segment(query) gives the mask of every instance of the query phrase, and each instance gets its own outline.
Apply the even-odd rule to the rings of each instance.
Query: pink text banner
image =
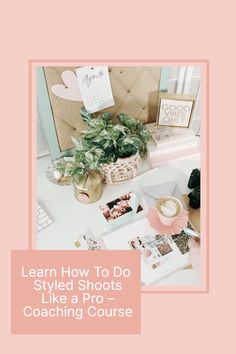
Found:
[[[11,251],[11,328],[12,334],[140,334],[140,253],[132,251],[34,251]]]

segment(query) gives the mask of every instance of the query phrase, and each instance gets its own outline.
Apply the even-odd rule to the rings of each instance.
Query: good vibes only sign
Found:
[[[185,127],[189,127],[190,121],[192,116],[195,100],[194,96],[179,95],[165,94],[160,94],[159,101],[159,113],[157,121],[158,125],[162,126]]]

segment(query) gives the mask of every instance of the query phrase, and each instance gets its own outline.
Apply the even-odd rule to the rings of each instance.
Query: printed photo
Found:
[[[157,243],[157,247],[161,255],[163,256],[173,251],[172,250],[172,249],[170,245],[168,244],[170,243],[168,243],[164,241],[165,242],[162,242],[158,244]]]
[[[94,237],[87,233],[84,233],[84,234],[80,236],[74,244],[76,248],[83,250],[101,250],[102,248],[102,247],[99,241]]]
[[[129,192],[129,193],[122,196],[106,204],[100,206],[99,208],[105,218],[108,222],[112,221],[124,215],[133,212],[131,213],[136,213],[141,211],[144,209],[138,204],[138,200],[136,196],[133,192]]]

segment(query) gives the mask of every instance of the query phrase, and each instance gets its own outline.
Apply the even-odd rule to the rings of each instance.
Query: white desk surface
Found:
[[[50,156],[43,157],[37,160],[37,199],[48,211],[54,221],[52,225],[37,234],[36,248],[42,250],[76,250],[74,243],[83,232],[89,227],[95,236],[102,232],[102,226],[100,222],[100,216],[98,212],[98,206],[111,200],[123,194],[136,189],[141,185],[150,185],[157,184],[169,181],[176,181],[179,189],[182,194],[188,193],[187,183],[191,172],[194,168],[200,168],[200,157],[193,157],[167,164],[148,171],[125,183],[118,185],[104,185],[103,195],[99,201],[93,204],[87,205],[82,204],[75,199],[72,186],[58,186],[50,183],[46,177],[45,172],[47,166],[50,162]],[[199,285],[200,277],[198,273],[190,269],[183,269],[174,273],[167,278],[158,282],[156,285],[187,286]],[[146,162],[143,167],[143,171],[148,170],[148,166]]]

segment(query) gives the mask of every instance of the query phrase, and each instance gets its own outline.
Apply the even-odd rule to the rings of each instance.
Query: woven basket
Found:
[[[136,154],[126,158],[119,158],[116,162],[112,162],[108,164],[103,164],[102,166],[102,170],[103,182],[110,184],[119,184],[131,179],[136,176],[138,168],[139,168],[141,163],[141,159],[139,153],[136,153]]]

